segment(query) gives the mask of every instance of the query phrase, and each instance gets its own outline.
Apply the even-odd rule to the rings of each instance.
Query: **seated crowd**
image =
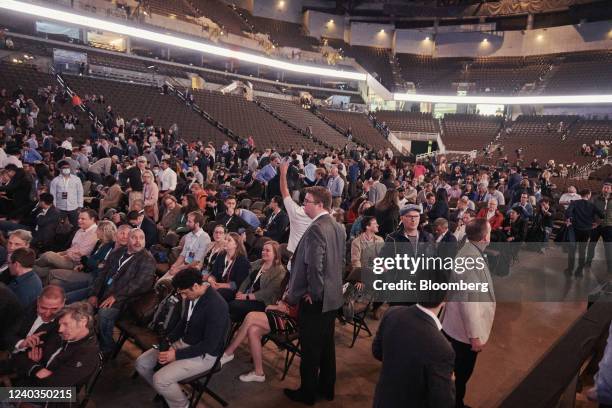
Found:
[[[140,300],[152,294],[176,294],[184,301],[174,325],[164,327],[159,347],[147,350],[136,360],[136,370],[172,408],[188,406],[179,381],[233,360],[235,351],[247,339],[254,369],[240,376],[242,382],[265,382],[261,340],[275,333],[301,332],[296,304],[288,295],[294,255],[302,237],[321,213],[329,213],[346,231],[347,257],[334,273],[358,290],[365,288],[360,271],[371,267],[374,257],[397,253],[396,242],[410,243],[424,252],[428,248],[442,256],[455,256],[469,242],[523,242],[548,242],[557,220],[573,224],[580,258],[575,274],[578,278],[593,259],[595,243],[601,238],[610,243],[612,185],[607,181],[593,200],[590,191],[571,189],[561,197],[543,167],[536,175],[508,163],[499,167],[483,168],[464,158],[451,163],[440,157],[417,164],[390,151],[384,156],[360,148],[315,152],[296,150],[280,152],[255,147],[244,140],[232,145],[181,141],[175,134],[134,119],[126,126],[112,126],[80,144],[62,142],[51,135],[45,144],[31,129],[0,134],[0,325],[0,349],[7,352],[0,360],[0,374],[15,373],[18,384],[49,386],[85,385],[97,368],[99,350],[104,359],[112,358],[121,346],[113,337],[117,323],[127,317]],[[447,357],[456,352],[456,392],[435,406],[462,405],[466,385],[475,357],[488,339],[487,329],[476,340],[459,334],[446,316],[441,324],[453,347],[448,347]],[[311,405],[315,396],[306,393],[286,395]],[[445,387],[451,383],[452,364],[440,374]],[[36,161],[26,153],[38,138]],[[570,254],[567,274],[574,274],[575,254]],[[384,361],[383,345],[377,344],[373,354]],[[383,314],[379,303],[372,303],[374,319]],[[333,386],[323,396],[333,400]],[[512,260],[522,257],[516,245]],[[439,311],[438,305],[430,305],[429,310]]]

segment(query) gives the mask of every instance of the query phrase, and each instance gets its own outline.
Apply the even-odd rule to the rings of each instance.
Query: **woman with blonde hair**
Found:
[[[281,283],[286,273],[286,269],[281,262],[280,245],[275,241],[268,241],[263,245],[261,259],[256,261],[251,264],[251,274],[244,280],[235,296],[235,300],[231,301],[229,304],[230,315],[233,322],[241,322],[248,313],[252,311],[264,311],[266,306],[272,305],[280,298],[281,292]]]
[[[158,204],[159,194],[159,188],[155,181],[154,174],[149,170],[143,171],[143,193],[145,209],[145,213],[157,223],[159,216],[159,208]]]

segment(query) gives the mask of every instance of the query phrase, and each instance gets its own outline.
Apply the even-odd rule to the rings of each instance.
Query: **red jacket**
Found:
[[[504,216],[498,211],[500,210],[496,210],[495,215],[489,220],[492,230],[496,230],[501,229],[504,221]],[[478,218],[487,218],[488,208],[483,208],[478,212],[477,217]]]

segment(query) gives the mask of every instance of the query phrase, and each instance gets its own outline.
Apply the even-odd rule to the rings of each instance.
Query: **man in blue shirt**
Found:
[[[331,193],[332,197],[332,208],[339,208],[341,203],[344,186],[344,180],[340,177],[338,167],[333,165],[330,172],[330,178],[328,179],[327,188]]]
[[[275,153],[271,155],[270,162],[266,165],[258,172],[257,171],[256,179],[266,185],[275,177],[277,173],[277,169],[280,163],[281,159],[279,153]]]
[[[9,270],[12,277],[9,287],[15,294],[23,307],[27,307],[35,301],[42,291],[42,283],[39,277],[32,269],[36,259],[35,252],[29,248],[19,248],[12,253],[9,262]]]

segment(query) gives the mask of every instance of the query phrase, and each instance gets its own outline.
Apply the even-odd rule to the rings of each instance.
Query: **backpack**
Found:
[[[182,298],[176,293],[171,293],[162,300],[156,308],[153,318],[149,325],[150,329],[161,335],[166,335],[172,331],[172,330],[181,319],[182,305]]]

